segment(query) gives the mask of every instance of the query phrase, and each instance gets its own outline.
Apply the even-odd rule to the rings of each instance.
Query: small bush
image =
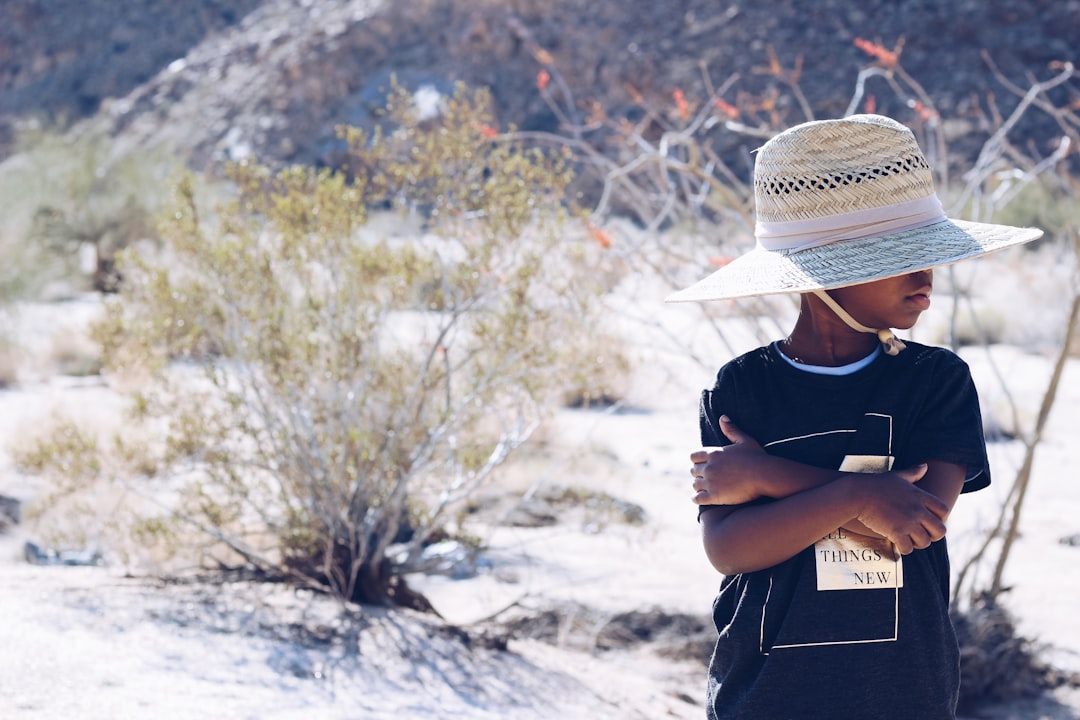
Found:
[[[961,655],[961,682],[958,708],[960,712],[970,714],[985,706],[1022,698],[1033,697],[1067,682],[1067,678],[1061,672],[1038,658],[1039,647],[1032,641],[1018,634],[1013,617],[1008,610],[985,595],[974,601],[969,609],[962,611],[954,608],[952,615],[958,638]]]
[[[99,350],[85,339],[66,332],[53,338],[47,351],[47,362],[58,374],[79,377],[93,376],[100,374],[102,367],[102,360]]]
[[[17,384],[18,380],[18,368],[17,355],[14,346],[0,334],[0,389],[8,388]]]
[[[919,327],[917,331],[928,335],[928,341],[934,344],[955,347],[974,346],[983,347],[1005,341],[1010,319],[1004,310],[979,302],[962,302],[954,314],[943,313],[927,322],[928,328]]]
[[[176,538],[175,525],[202,538],[203,551],[218,564],[242,562],[270,576],[327,589],[346,600],[423,605],[405,586],[397,568],[410,566],[443,521],[530,435],[565,385],[606,369],[576,352],[581,337],[602,341],[594,303],[599,294],[586,256],[596,248],[575,238],[563,198],[570,175],[560,160],[498,137],[486,93],[461,91],[448,101],[438,122],[421,121],[401,94],[387,108],[393,130],[369,136],[348,128],[342,132],[350,150],[347,172],[296,167],[275,171],[252,162],[230,168],[236,194],[217,208],[210,207],[184,182],[163,230],[168,246],[162,253],[126,253],[122,265],[124,282],[97,331],[111,377],[154,373],[138,397],[138,417],[162,431],[154,476],[140,483],[143,492],[169,492],[175,506],[171,518],[140,524],[140,536]],[[367,223],[371,209],[398,211],[423,229],[417,236],[374,231]]]
[[[6,219],[0,239],[0,253],[8,269],[0,269],[0,301],[14,289],[21,295],[51,294],[64,295],[88,289],[114,292],[120,279],[114,264],[116,253],[136,241],[156,237],[154,217],[159,212],[166,194],[158,191],[172,166],[159,152],[146,150],[126,155],[118,154],[109,139],[96,131],[66,134],[40,129],[25,132],[19,140],[20,153],[0,171],[0,211]]]
[[[993,222],[1024,227],[1039,227],[1047,231],[1047,235],[1026,248],[1028,252],[1051,240],[1066,236],[1070,228],[1080,227],[1080,204],[1075,195],[1075,189],[1062,180],[1062,175],[1041,178],[1025,186],[1003,207],[992,218]]]
[[[542,488],[523,499],[515,499],[513,506],[500,521],[505,524],[520,527],[537,527],[550,526],[563,522],[579,523],[586,532],[598,533],[614,524],[643,525],[647,518],[646,510],[640,505],[614,496],[606,492],[579,487],[570,487],[557,485]]]

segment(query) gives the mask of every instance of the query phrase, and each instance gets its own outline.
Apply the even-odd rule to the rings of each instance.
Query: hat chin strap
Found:
[[[891,329],[874,329],[859,323],[845,310],[824,290],[814,290],[813,293],[827,305],[843,322],[856,331],[876,334],[882,345],[885,353],[892,356],[899,354],[907,346],[896,336]]]

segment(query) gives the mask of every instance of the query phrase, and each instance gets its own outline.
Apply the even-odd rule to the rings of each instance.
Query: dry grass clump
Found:
[[[21,522],[21,502],[15,498],[0,494],[0,534],[6,532],[13,527]]]
[[[103,362],[100,350],[89,339],[70,332],[64,332],[53,335],[46,353],[45,364],[59,374],[74,377],[85,377],[99,375],[103,367]]]
[[[1005,310],[979,301],[963,303],[956,313],[947,318],[940,328],[937,336],[933,338],[934,344],[959,347],[966,346],[981,346],[1002,343],[1010,330],[1008,317]]]
[[[10,343],[0,338],[0,390],[14,386],[18,380],[18,365],[16,355],[14,349]]]
[[[504,520],[505,524],[521,527],[538,527],[554,525],[572,519],[579,522],[588,532],[598,532],[613,523],[641,526],[646,520],[646,511],[641,505],[613,496],[606,492],[578,486],[554,486],[541,488],[518,503]]]
[[[161,181],[171,173],[175,162],[158,149],[145,148],[133,153],[121,153],[109,137],[97,131],[64,133],[51,129],[27,128],[19,138],[20,152],[0,167],[0,208],[6,223],[0,234],[0,255],[8,267],[0,270],[0,297],[66,298],[90,290],[114,293],[120,280],[115,264],[117,253],[140,240],[158,238],[154,220],[168,196],[168,185]]]
[[[959,709],[964,714],[997,703],[1038,696],[1046,691],[1067,684],[1080,687],[1080,677],[1070,676],[1039,658],[1040,646],[1029,639],[1018,634],[1012,613],[988,596],[979,596],[967,610],[953,610],[952,617],[959,641],[961,656],[961,679]]]
[[[1031,352],[1049,352],[1060,344],[1061,329],[1069,305],[1063,300],[1071,296],[1074,261],[1066,243],[1043,243],[1037,248],[1018,248],[963,264],[936,269],[934,280],[935,290],[933,308],[921,318],[911,333],[918,341],[955,348],[1004,344],[1011,344]]]
[[[659,608],[613,613],[573,602],[563,602],[541,609],[521,612],[501,623],[500,630],[511,638],[540,640],[557,646],[592,652],[646,648],[663,657],[698,661],[707,666],[716,638],[716,632],[709,617],[672,612]]]

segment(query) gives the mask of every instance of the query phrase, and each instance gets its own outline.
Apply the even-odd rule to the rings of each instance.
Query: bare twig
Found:
[[[1010,521],[1004,535],[1002,548],[999,552],[989,591],[991,596],[995,597],[1001,592],[1004,570],[1013,544],[1018,534],[1019,523],[1024,500],[1031,481],[1031,471],[1036,450],[1041,441],[1045,426],[1057,395],[1059,385],[1080,315],[1080,289],[1074,289],[1070,310],[1064,329],[1064,337],[1057,355],[1049,383],[1044,395],[1031,436],[1025,439],[1025,454],[1017,475],[1015,496],[1010,507]],[[1074,252],[1080,250],[1074,238]]]

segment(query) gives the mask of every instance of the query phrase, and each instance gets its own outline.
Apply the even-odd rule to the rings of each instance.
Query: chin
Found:
[[[917,324],[918,318],[908,321],[901,322],[897,324],[892,326],[893,329],[898,330],[909,330]]]

